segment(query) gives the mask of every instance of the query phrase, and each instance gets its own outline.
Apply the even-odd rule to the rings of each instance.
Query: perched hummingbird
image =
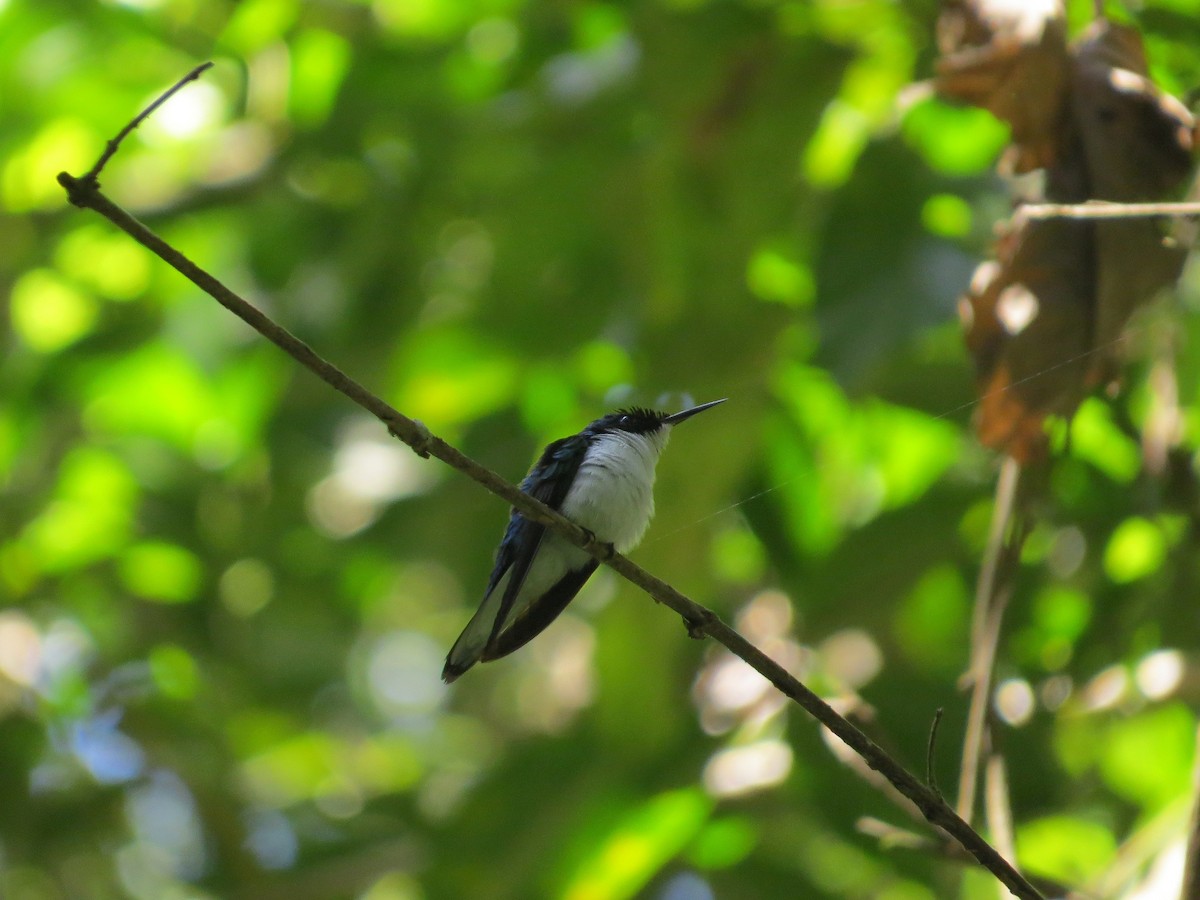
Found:
[[[635,547],[644,533],[654,512],[653,489],[656,464],[673,427],[700,412],[720,404],[723,398],[671,414],[640,408],[618,410],[592,422],[580,432],[549,444],[520,487],[622,553]],[[448,654],[441,678],[449,683],[477,662],[497,659],[518,649],[546,628],[567,606],[598,566],[596,558],[513,510],[482,603]]]

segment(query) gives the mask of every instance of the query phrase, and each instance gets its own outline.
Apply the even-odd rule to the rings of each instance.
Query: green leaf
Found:
[[[697,787],[660,794],[626,816],[605,836],[600,839],[591,855],[583,861],[570,877],[562,894],[563,900],[626,900],[635,896],[663,866],[695,838],[710,814],[712,803]]]
[[[159,541],[147,541],[132,546],[123,553],[119,562],[119,572],[123,583],[134,595],[144,599],[166,603],[179,603],[194,600],[200,585],[202,573],[200,562],[193,553],[177,545]]]

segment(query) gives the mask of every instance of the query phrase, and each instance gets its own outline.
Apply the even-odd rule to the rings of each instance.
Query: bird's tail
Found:
[[[503,590],[493,589],[483,602],[449,652],[442,674],[442,679],[447,683],[452,682],[479,661],[491,637]]]

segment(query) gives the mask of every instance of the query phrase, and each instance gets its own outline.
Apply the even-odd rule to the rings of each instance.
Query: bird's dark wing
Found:
[[[496,659],[515,651],[544,630],[567,606],[598,566],[598,562],[591,558],[583,568],[569,571],[535,604],[531,605],[506,628],[491,637],[480,658],[487,661]]]
[[[495,643],[506,625],[506,621],[545,535],[545,526],[529,520],[513,509],[507,531],[499,549],[487,593],[491,593],[510,566],[512,571],[493,625],[489,646]],[[571,436],[551,443],[545,449],[541,457],[521,485],[523,490],[555,510],[559,509],[573,481],[573,474],[565,470],[577,458],[579,436]]]

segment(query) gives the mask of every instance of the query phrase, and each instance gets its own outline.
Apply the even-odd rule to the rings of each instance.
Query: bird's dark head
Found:
[[[671,414],[640,407],[633,407],[616,411],[596,420],[589,429],[597,433],[607,433],[622,432],[640,435],[646,435],[677,424],[700,412],[725,402],[724,398]]]

